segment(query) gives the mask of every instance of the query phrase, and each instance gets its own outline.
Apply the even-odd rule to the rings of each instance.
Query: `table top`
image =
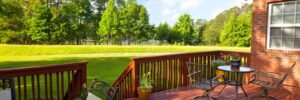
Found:
[[[221,66],[216,67],[220,70],[230,72],[236,72],[243,73],[247,73],[255,71],[253,68],[248,67],[244,66],[240,66],[240,68],[238,69],[233,68],[233,70],[230,65],[224,65],[222,66]]]

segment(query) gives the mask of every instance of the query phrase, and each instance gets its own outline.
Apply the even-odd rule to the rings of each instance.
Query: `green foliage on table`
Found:
[[[231,60],[236,61],[240,61],[241,59],[241,57],[237,55],[232,54],[230,57],[231,57]]]
[[[144,74],[140,80],[139,85],[139,89],[142,90],[143,90],[147,92],[151,92],[153,87],[153,85],[152,87],[153,81],[150,76],[152,74],[149,72],[145,74]]]

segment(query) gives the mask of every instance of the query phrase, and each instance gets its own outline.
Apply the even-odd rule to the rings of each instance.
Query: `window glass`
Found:
[[[296,38],[294,41],[294,48],[295,48],[299,49],[300,47],[300,38]]]
[[[294,38],[295,29],[293,28],[283,28],[282,37],[283,38],[287,38],[291,39]]]
[[[300,22],[300,13],[296,14],[296,23],[299,24]]]
[[[297,2],[297,9],[295,10],[298,10],[296,11],[300,13],[300,2]]]
[[[271,19],[271,24],[281,24],[282,22],[282,15],[273,15]]]
[[[294,24],[295,16],[295,14],[284,14],[283,17],[283,23],[286,24]]]
[[[271,28],[270,32],[271,34],[270,33],[271,38],[281,38],[281,28]]]
[[[273,48],[280,48],[281,46],[281,41],[283,40],[275,38],[274,40],[274,38],[272,39],[271,37],[270,41],[271,39],[270,44],[271,42],[270,47]]]
[[[297,3],[293,2],[287,2],[289,3],[285,3],[284,6],[284,13],[290,13],[288,14],[295,13],[295,7],[296,5],[295,4]]]
[[[297,27],[296,30],[295,34],[295,38],[300,38],[300,27]]]
[[[281,15],[282,14],[282,10],[283,6],[282,4],[273,4],[272,7],[272,15]]]
[[[292,49],[294,46],[294,40],[292,39],[282,39],[282,46],[283,48]]]

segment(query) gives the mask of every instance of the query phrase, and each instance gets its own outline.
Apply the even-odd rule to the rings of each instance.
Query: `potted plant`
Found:
[[[232,54],[231,57],[231,67],[233,68],[237,68],[238,69],[240,67],[241,63],[241,57],[237,54]]]
[[[217,67],[220,66],[225,65],[225,62],[224,61],[220,59],[215,59],[217,60],[213,60],[212,63],[213,70],[217,71],[216,72],[217,77],[218,75],[222,75],[225,73],[221,70],[218,70]],[[224,82],[224,79],[221,77],[217,79],[217,81],[222,82]]]
[[[145,74],[144,74],[140,80],[139,83],[139,87],[137,88],[139,97],[140,100],[148,100],[152,90],[153,86],[152,87],[153,81],[150,76],[152,74],[149,72]]]

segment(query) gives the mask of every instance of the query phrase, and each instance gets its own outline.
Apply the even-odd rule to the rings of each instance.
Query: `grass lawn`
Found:
[[[191,52],[207,51],[216,50],[239,51],[249,52],[250,48],[229,47],[207,46],[78,46],[68,45],[64,46],[60,45],[29,45],[31,46],[23,45],[0,45],[0,70],[6,68],[24,67],[29,66],[34,66],[54,64],[60,64],[72,62],[85,61],[89,62],[87,69],[87,74],[88,84],[95,78],[105,81],[111,84],[117,79],[129,63],[131,58],[135,57],[157,55],[161,55],[170,53]],[[27,86],[27,89],[31,89],[31,86]],[[40,84],[44,84],[42,80]]]
[[[59,64],[71,62],[84,61],[88,61],[88,80],[96,78],[113,83],[114,81],[121,73],[126,67],[132,57],[141,56],[160,55],[170,53],[191,52],[208,51],[215,50],[240,51],[249,52],[251,48],[231,47],[209,46],[102,46],[104,45],[97,46],[91,45],[93,46],[79,45],[80,46],[72,45],[6,45],[2,44],[0,47],[0,69],[4,68],[8,68],[30,66],[44,65],[55,64]]]

